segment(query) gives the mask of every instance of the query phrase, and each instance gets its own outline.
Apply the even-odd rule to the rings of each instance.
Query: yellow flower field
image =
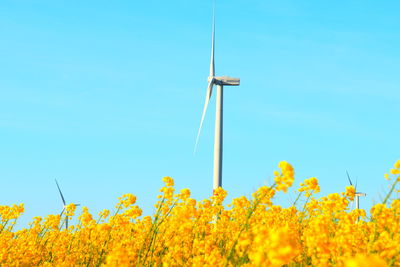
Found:
[[[389,198],[396,189],[400,172],[400,160],[385,178],[393,180],[390,191],[383,202],[372,207],[371,217],[367,218],[364,210],[350,210],[349,203],[354,199],[355,191],[353,187],[347,187],[345,192],[328,195],[317,199],[313,196],[320,190],[317,179],[313,177],[302,182],[298,195],[305,198],[306,204],[302,207],[298,207],[295,202],[292,207],[284,208],[273,203],[273,195],[286,191],[294,182],[294,169],[288,162],[279,163],[279,171],[274,172],[275,182],[272,186],[261,186],[250,199],[243,196],[232,200],[232,204],[222,205],[227,193],[219,187],[209,199],[198,201],[191,198],[189,189],[182,189],[179,194],[174,191],[174,180],[169,177],[164,177],[165,186],[161,189],[154,216],[142,216],[142,211],[135,203],[137,198],[131,194],[125,194],[119,200],[114,213],[104,209],[95,219],[85,206],[78,218],[80,222],[65,229],[65,216],[51,215],[44,218],[36,217],[27,229],[13,230],[13,226],[24,209],[23,205],[0,206],[0,266],[74,266],[78,265],[97,266],[230,266],[383,266],[400,266],[400,200]],[[66,207],[66,216],[73,217],[76,209],[74,203]]]

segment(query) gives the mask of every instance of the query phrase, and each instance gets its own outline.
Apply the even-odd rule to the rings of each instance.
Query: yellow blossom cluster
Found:
[[[174,180],[169,177],[162,178],[166,185],[161,188],[154,214],[150,216],[142,216],[142,210],[136,204],[136,196],[127,193],[121,197],[114,211],[104,210],[99,213],[96,220],[87,207],[83,207],[76,224],[65,230],[62,226],[66,216],[50,215],[44,218],[35,217],[29,227],[19,230],[12,228],[15,222],[24,210],[23,205],[0,206],[0,266],[7,266],[203,266],[369,266],[400,266],[400,200],[392,199],[389,194],[382,203],[374,205],[371,211],[371,217],[367,219],[365,210],[350,210],[349,205],[354,197],[355,192],[353,187],[346,188],[346,192],[330,194],[319,198],[314,197],[320,190],[317,178],[311,177],[300,184],[299,198],[304,191],[306,195],[305,205],[299,207],[295,204],[286,208],[273,203],[273,197],[281,191],[286,192],[294,181],[294,169],[288,162],[280,162],[280,172],[275,172],[275,183],[270,186],[262,186],[248,198],[244,196],[234,198],[230,204],[223,204],[228,192],[221,188],[215,189],[211,198],[200,201],[192,199],[190,189],[182,189],[179,193],[175,193]],[[66,205],[67,219],[75,216],[76,208],[74,204]],[[399,173],[391,171],[394,178],[391,193],[398,182]],[[399,169],[400,163],[396,163],[394,169]]]
[[[279,164],[279,168],[281,169],[281,172],[276,171],[274,172],[275,178],[274,178],[276,185],[276,190],[279,191],[283,191],[286,193],[288,188],[291,187],[294,181],[294,168],[289,163],[285,161],[281,161]]]
[[[343,194],[348,197],[350,201],[353,201],[356,194],[356,192],[355,187],[351,185],[352,186],[348,186],[347,185],[346,190]]]
[[[320,189],[317,178],[313,177],[312,177],[308,179],[305,179],[303,183],[300,183],[300,187],[301,186],[298,191],[301,192],[306,192],[306,197],[310,197],[314,192],[315,194],[320,192]]]

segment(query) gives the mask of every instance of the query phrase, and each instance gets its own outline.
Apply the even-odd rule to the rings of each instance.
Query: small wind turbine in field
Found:
[[[60,214],[60,216],[62,216],[65,210],[67,205],[64,197],[58,183],[56,179],[55,180],[62,202],[63,202],[63,208]],[[66,228],[67,230],[68,228],[68,216],[65,216]],[[81,204],[75,204],[75,206],[79,206]]]
[[[356,202],[356,208],[359,209],[359,197],[367,196],[366,195],[366,193],[358,192],[357,191],[357,180],[356,182],[355,188],[356,192],[355,194]],[[350,185],[353,186],[351,179],[348,172],[346,170],[346,172]]]
[[[215,51],[215,7],[214,7],[212,35],[211,57],[210,64],[210,70],[208,78],[208,85],[206,93],[206,97],[202,115],[200,125],[196,139],[195,150],[196,152],[197,145],[207,109],[210,98],[211,98],[213,87],[215,84],[217,87],[216,94],[216,111],[215,126],[214,149],[214,160],[213,183],[213,189],[215,189],[222,186],[222,165],[223,143],[223,90],[224,86],[238,86],[240,83],[240,79],[226,76],[215,76],[215,63],[214,59]]]

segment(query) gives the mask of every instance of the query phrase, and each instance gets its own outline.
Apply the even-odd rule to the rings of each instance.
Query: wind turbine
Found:
[[[356,194],[355,192],[356,202],[356,208],[359,209],[359,197],[367,196],[366,195],[366,193],[358,192],[357,191],[357,181],[355,186]],[[348,172],[346,170],[347,177],[351,186],[353,186],[353,185]]]
[[[63,208],[60,214],[61,217],[62,215],[63,214],[65,210],[67,205],[64,197],[58,183],[56,179],[55,180],[56,184],[59,192],[60,194],[61,199],[63,203]],[[66,229],[68,229],[68,216],[66,216]],[[76,204],[74,205],[78,206],[81,204]]]
[[[204,120],[210,98],[211,98],[213,87],[215,85],[217,86],[216,99],[216,109],[215,126],[214,149],[214,160],[213,183],[213,189],[215,189],[222,186],[222,165],[223,143],[223,90],[224,86],[238,86],[240,83],[240,79],[227,76],[215,76],[215,62],[214,58],[215,54],[215,6],[213,12],[212,35],[211,57],[210,64],[210,70],[208,78],[208,85],[206,93],[206,97],[202,115],[200,125],[197,136],[196,140],[195,149],[196,150],[200,134]]]

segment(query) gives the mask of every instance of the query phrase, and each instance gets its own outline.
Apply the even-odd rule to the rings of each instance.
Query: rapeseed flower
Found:
[[[308,197],[315,193],[315,194],[320,192],[320,187],[319,187],[317,178],[313,177],[310,178],[303,181],[305,182],[299,184],[301,186],[298,191],[301,192],[306,192],[305,196]]]
[[[279,191],[283,191],[286,193],[288,188],[291,187],[294,181],[294,170],[292,166],[293,165],[291,165],[285,161],[281,161],[279,164],[279,168],[282,170],[280,172],[276,171],[274,173],[275,177],[274,179],[276,186],[276,190]]]
[[[294,181],[294,169],[288,162],[280,162],[279,167],[280,171],[274,173],[275,183],[270,186],[261,186],[250,197],[240,196],[225,204],[227,193],[222,187],[215,190],[210,198],[199,201],[191,198],[190,189],[183,189],[176,195],[172,177],[163,177],[165,186],[160,189],[161,193],[155,207],[155,213],[151,216],[142,216],[142,209],[136,205],[136,197],[131,194],[124,194],[118,200],[116,211],[111,214],[109,210],[102,210],[95,219],[87,207],[83,207],[76,224],[69,227],[68,231],[60,231],[62,223],[60,215],[49,215],[43,218],[35,216],[27,229],[14,230],[14,224],[24,211],[24,205],[0,206],[0,266],[7,266],[156,266],[346,266],[350,267],[365,266],[400,266],[400,200],[390,198],[390,194],[396,188],[398,176],[393,182],[392,189],[384,201],[373,206],[370,212],[371,217],[367,218],[365,209],[349,210],[348,203],[354,199],[355,187],[347,187],[345,193],[334,193],[316,199],[311,195],[320,191],[318,180],[314,177],[305,180],[298,191],[305,192],[306,201],[303,208],[295,206],[285,207],[274,204],[274,195],[287,191]],[[66,216],[73,221],[76,210],[75,204],[68,204],[66,208]],[[396,161],[392,170],[400,170],[400,161]],[[391,171],[392,175],[397,175],[397,171]]]

